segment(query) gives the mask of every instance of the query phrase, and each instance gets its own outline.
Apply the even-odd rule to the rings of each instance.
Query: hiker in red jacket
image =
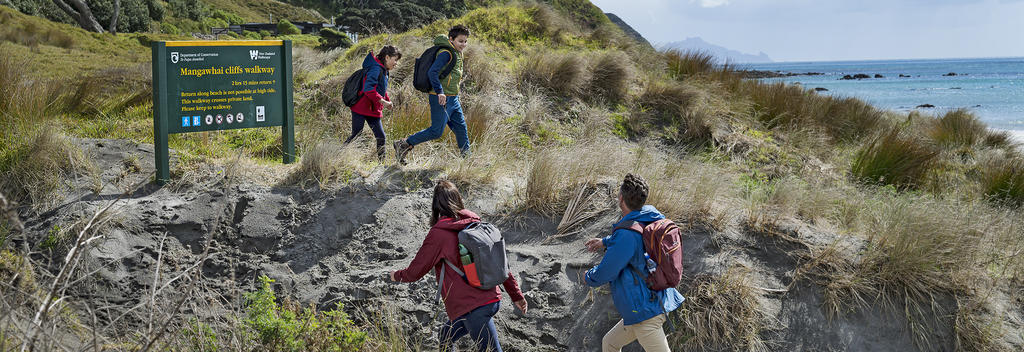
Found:
[[[432,270],[436,277],[441,277],[441,270],[445,270],[440,294],[443,299],[449,320],[441,326],[439,336],[441,351],[451,351],[455,341],[459,338],[468,334],[477,344],[479,351],[502,351],[492,317],[499,311],[501,296],[498,286],[488,290],[482,290],[474,287],[441,260],[446,260],[461,267],[458,249],[458,233],[471,223],[480,221],[479,216],[471,211],[464,209],[462,199],[456,186],[449,181],[441,180],[435,187],[432,205],[431,228],[419,250],[408,268],[390,273],[390,278],[395,281],[404,282],[415,282]],[[512,299],[515,306],[525,314],[528,306],[516,280],[510,273],[502,285]]]
[[[365,79],[363,83],[359,100],[350,109],[352,113],[352,132],[344,143],[347,144],[353,141],[363,129],[364,124],[369,125],[376,139],[376,143],[378,160],[383,161],[385,154],[386,135],[383,129],[382,120],[384,107],[392,108],[393,104],[387,92],[390,72],[398,63],[402,56],[401,52],[396,47],[385,44],[375,57],[371,51],[365,58],[362,65],[365,72]]]

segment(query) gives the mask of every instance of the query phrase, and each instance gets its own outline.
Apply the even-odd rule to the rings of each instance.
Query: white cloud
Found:
[[[701,7],[707,8],[711,8],[726,5],[730,3],[730,0],[690,0],[691,3],[698,2],[699,2]]]

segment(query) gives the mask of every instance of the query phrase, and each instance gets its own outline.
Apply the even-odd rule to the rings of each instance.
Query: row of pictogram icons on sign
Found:
[[[243,113],[238,113],[236,114],[228,114],[206,115],[204,120],[201,116],[182,116],[181,123],[182,121],[181,127],[202,127],[204,121],[207,126],[216,124],[217,125],[242,123],[246,118]],[[266,119],[265,106],[256,106],[256,122],[264,122]]]
[[[182,116],[182,127],[201,127],[205,121],[205,125],[214,125],[241,123],[244,121],[245,117],[243,113],[239,113],[235,114],[228,114],[224,115],[220,114],[214,115],[206,115],[204,120],[201,116]]]

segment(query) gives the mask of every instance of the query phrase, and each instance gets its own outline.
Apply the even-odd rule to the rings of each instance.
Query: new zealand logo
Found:
[[[178,63],[179,61],[179,52],[171,52],[170,54],[170,58],[172,63]]]

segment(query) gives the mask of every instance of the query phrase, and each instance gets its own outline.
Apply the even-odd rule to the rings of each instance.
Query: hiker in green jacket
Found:
[[[430,68],[428,75],[432,89],[428,97],[431,113],[431,126],[408,137],[394,142],[397,160],[402,164],[406,163],[405,158],[408,153],[415,145],[442,137],[445,124],[452,130],[455,135],[458,146],[463,156],[467,157],[470,153],[470,146],[467,127],[459,97],[459,90],[463,76],[463,52],[468,45],[470,33],[469,29],[462,25],[456,25],[450,29],[447,36],[439,35],[434,40],[434,45],[442,47]],[[455,63],[453,68],[447,76],[441,78],[441,72],[453,59]]]

